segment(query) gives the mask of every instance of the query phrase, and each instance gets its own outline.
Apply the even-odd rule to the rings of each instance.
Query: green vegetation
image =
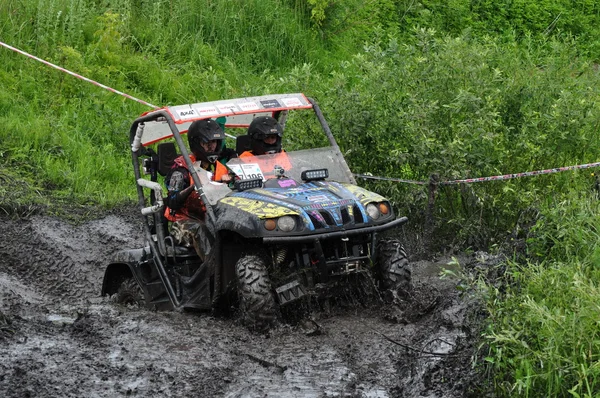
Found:
[[[600,244],[600,202],[597,195],[571,193],[561,200],[551,199],[533,233],[528,246],[535,256],[543,259],[538,262],[510,263],[508,271],[511,283],[504,292],[492,288],[489,303],[489,325],[485,335],[491,348],[487,360],[492,364],[495,371],[495,387],[501,396],[557,396],[596,397],[600,389],[600,338],[598,297],[600,293]]]
[[[576,57],[575,43],[551,41],[546,49],[529,50],[534,44],[528,40],[528,47],[503,45],[491,37],[473,38],[466,36],[438,38],[431,30],[418,29],[413,39],[400,45],[395,38],[368,46],[364,52],[350,59],[344,71],[336,75],[321,104],[337,123],[335,130],[355,172],[427,181],[432,173],[438,174],[441,181],[502,174],[595,162],[600,151],[597,129],[600,124],[600,89],[597,85],[598,73],[596,66]],[[489,243],[489,239],[508,234],[515,228],[521,210],[534,206],[549,192],[590,188],[593,182],[588,173],[572,173],[496,183],[445,187],[441,191],[437,207],[440,232],[462,230],[456,239],[467,240],[476,246]],[[398,198],[423,193],[405,185],[389,184],[387,193]]]
[[[436,173],[441,181],[544,169],[598,161],[600,116],[600,4],[591,0],[496,1],[450,0],[395,1],[257,0],[223,2],[204,0],[21,0],[0,2],[0,40],[87,77],[159,106],[278,92],[303,92],[318,101],[354,172],[423,181]],[[600,390],[597,380],[599,365],[597,283],[600,261],[596,169],[503,181],[439,187],[435,210],[435,233],[441,246],[506,251],[507,236],[521,243],[502,280],[479,284],[488,302],[489,317],[482,347],[495,392],[500,396],[595,396]],[[127,136],[131,121],[149,108],[0,47],[0,209],[10,215],[27,215],[48,207],[52,212],[63,204],[112,206],[135,199]],[[400,213],[408,215],[413,225],[422,225],[428,190],[420,186],[365,180],[364,184],[391,197]],[[287,141],[290,147],[306,142],[311,136],[305,133]]]

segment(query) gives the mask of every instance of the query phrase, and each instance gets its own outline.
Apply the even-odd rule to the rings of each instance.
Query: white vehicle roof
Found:
[[[222,117],[226,118],[225,127],[248,127],[253,118],[260,116],[272,116],[276,112],[298,109],[309,109],[313,107],[311,103],[303,93],[294,93],[292,94],[279,94],[223,100],[165,107],[147,112],[141,116],[148,116],[158,112],[168,112],[180,133],[186,132],[193,121],[210,118],[215,119]],[[168,123],[164,117],[153,121],[144,121],[144,130],[141,143],[144,147],[174,136]]]

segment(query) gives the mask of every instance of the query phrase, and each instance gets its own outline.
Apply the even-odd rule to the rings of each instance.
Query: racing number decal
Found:
[[[228,166],[239,178],[244,179],[254,179],[261,178],[264,182],[265,178],[258,164],[254,163],[250,163],[246,164],[242,164],[228,165]]]

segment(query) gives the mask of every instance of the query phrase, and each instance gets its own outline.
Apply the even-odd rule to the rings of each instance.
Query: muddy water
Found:
[[[439,271],[448,261],[413,263],[414,291],[411,297],[400,298],[366,307],[335,307],[326,313],[312,313],[313,320],[291,324],[283,323],[266,335],[251,334],[234,318],[217,318],[205,313],[154,312],[117,306],[98,296],[105,262],[110,252],[122,247],[137,247],[140,235],[133,209],[123,209],[76,227],[52,218],[38,217],[27,220],[2,220],[8,233],[0,244],[0,397],[113,397],[117,396],[172,397],[451,397],[477,396],[469,391],[477,382],[469,363],[474,351],[473,330],[469,322],[474,305],[460,296],[452,279],[439,279]]]

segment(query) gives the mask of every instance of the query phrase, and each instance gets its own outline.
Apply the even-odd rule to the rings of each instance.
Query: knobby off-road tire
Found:
[[[399,240],[384,240],[379,242],[379,249],[377,259],[377,272],[381,287],[385,290],[391,290],[401,294],[407,293],[411,287],[411,270],[409,266],[407,254]]]
[[[134,278],[128,278],[123,280],[118,289],[114,297],[115,302],[123,305],[137,307],[142,307],[145,305],[145,301],[144,294],[141,288]]]
[[[255,255],[248,255],[241,258],[236,265],[236,273],[238,284],[238,292],[239,306],[243,322],[249,329],[261,332],[267,331],[275,322],[277,317],[276,306],[271,287],[271,283],[269,278],[264,260]]]

